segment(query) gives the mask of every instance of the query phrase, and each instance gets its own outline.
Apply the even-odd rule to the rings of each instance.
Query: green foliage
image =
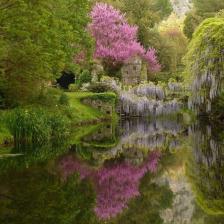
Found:
[[[48,125],[50,126],[52,139],[55,141],[62,141],[69,136],[70,132],[70,123],[69,119],[65,116],[58,112],[54,113],[51,113],[48,119]]]
[[[193,0],[193,2],[194,6],[199,13],[203,14],[214,15],[214,13],[218,12],[219,10],[224,9],[224,1],[216,0]]]
[[[39,108],[34,108],[18,108],[12,111],[9,116],[7,123],[10,131],[14,138],[15,143],[18,144],[24,143],[23,144],[33,145],[37,144],[38,145],[45,144],[53,139],[59,140],[68,136],[69,132],[69,123],[68,119],[57,112],[51,113],[43,109]]]
[[[60,96],[62,95],[62,90],[61,90],[57,88],[43,88],[40,93],[36,100],[32,102],[45,107],[52,108],[53,108],[58,104]]]
[[[153,47],[153,48],[157,49],[157,53],[158,59],[161,65],[162,72],[166,71],[167,72],[171,72],[173,67],[173,63],[172,62],[174,58],[173,56],[175,53],[175,49],[167,38],[160,33],[158,29],[154,28],[153,29],[149,29],[150,40],[149,38],[148,41],[149,46]],[[150,79],[152,78],[151,76]]]
[[[67,67],[73,67],[74,56],[78,55],[82,51],[88,52],[91,48],[91,40],[85,28],[88,22],[89,1],[85,0],[71,0],[67,1],[61,0],[51,0],[47,1],[43,0],[32,1],[28,0],[21,0],[9,1],[3,0],[0,4],[0,8],[2,7],[0,18],[0,69],[0,81],[5,83],[5,88],[1,89],[6,97],[7,104],[11,105],[24,104],[36,98],[43,87],[47,85],[49,81],[54,79]]]
[[[43,110],[35,109],[37,110],[29,109],[15,109],[10,115],[8,123],[9,129],[13,136],[14,136],[15,142],[21,142],[34,144],[37,143],[43,143],[50,140],[50,132],[51,132],[50,128],[48,124],[48,118],[46,114]]]
[[[175,80],[176,81],[183,81],[182,72],[183,71],[179,71],[175,72],[161,72],[154,76],[150,76],[150,81],[157,83],[162,82],[167,84],[171,78]]]
[[[69,87],[68,87],[70,92],[77,92],[79,88],[77,84],[70,84]]]
[[[183,64],[182,59],[186,52],[188,42],[182,30],[182,21],[174,15],[172,15],[167,20],[162,22],[160,25],[159,30],[158,45],[158,55],[160,62],[162,66],[162,71],[163,73],[167,73],[169,79],[170,78],[168,74],[169,73],[180,73],[183,68]]]
[[[62,93],[59,99],[59,104],[64,106],[68,106],[69,105],[69,101],[68,96],[64,93]]]
[[[158,14],[161,21],[168,17],[171,13],[173,10],[172,6],[170,1],[166,0],[153,0],[155,1],[151,1],[151,11],[156,13]]]
[[[193,4],[194,6],[192,10],[187,16],[185,19],[184,24],[184,32],[186,36],[190,39],[191,39],[194,32],[198,26],[203,20],[207,18],[214,17],[219,11],[224,9],[224,1],[216,0],[193,0]]]
[[[6,145],[13,142],[13,137],[10,133],[7,127],[6,122],[6,113],[2,111],[0,111],[0,146],[2,145]]]
[[[85,98],[88,98],[94,100],[99,100],[104,102],[107,103],[115,104],[117,97],[117,95],[116,94],[111,92],[106,92],[108,93],[100,93],[91,95]]]
[[[111,90],[110,86],[106,84],[101,82],[96,82],[98,83],[92,83],[88,88],[89,91],[96,93],[100,93],[107,92]]]
[[[216,119],[217,121],[217,119],[222,120],[224,119],[224,112],[223,114],[224,108],[224,93],[221,89],[222,92],[220,93],[218,97],[216,97],[212,104],[212,112],[211,117]]]
[[[78,85],[81,86],[82,86],[82,84],[91,82],[92,78],[91,73],[90,74],[89,70],[86,70],[82,71],[82,72],[79,77],[78,81]]]
[[[151,45],[151,34],[150,29],[154,28],[156,24],[157,24],[170,15],[172,11],[172,6],[169,0],[141,0],[137,1],[133,0],[104,0],[104,2],[111,4],[126,14],[126,16],[131,24],[134,24],[138,26],[138,39],[144,47],[150,47],[154,45]]]
[[[195,30],[200,23],[202,22],[203,18],[196,14],[197,13],[193,11],[189,13],[188,13],[184,21],[184,29],[183,31],[187,38],[191,39]]]
[[[137,1],[133,0],[122,0],[121,3],[122,3],[122,7],[121,8],[123,12],[125,12],[127,17],[131,23],[135,24],[139,27],[138,32],[138,37],[139,41],[143,44],[144,47],[150,47],[150,43],[149,42],[151,37],[150,34],[150,28],[152,28],[158,23],[168,16],[172,11],[172,7],[169,0],[141,0]]]

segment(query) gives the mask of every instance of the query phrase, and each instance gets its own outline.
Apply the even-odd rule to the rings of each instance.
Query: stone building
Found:
[[[142,61],[142,59],[140,57],[136,56],[126,61],[121,70],[122,80],[123,85],[131,85],[131,86],[139,84],[141,80]]]

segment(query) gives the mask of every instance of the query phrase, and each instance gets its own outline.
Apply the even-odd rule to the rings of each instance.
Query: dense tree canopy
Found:
[[[65,68],[73,63],[73,57],[80,52],[83,48],[90,49],[90,41],[89,36],[85,28],[88,21],[87,15],[89,8],[88,1],[72,0],[67,1],[59,0],[52,0],[48,1],[42,0],[33,1],[23,0],[18,0],[14,1],[6,1],[0,4],[2,8],[0,18],[0,40],[1,44],[0,53],[1,79],[1,83],[5,82],[3,91],[6,96],[9,103],[21,103],[32,99],[46,82],[54,79]]]
[[[141,0],[137,1],[133,0],[106,0],[104,1],[110,4],[111,4],[117,8],[118,8],[124,13],[125,13],[128,20],[131,24],[134,24],[138,26],[138,39],[143,46],[146,47],[151,47],[150,43],[151,34],[150,29],[151,29],[157,24],[164,19],[169,16],[169,15],[172,11],[172,7],[169,0]]]
[[[145,47],[149,47],[150,31],[149,33],[150,29],[154,27],[156,23],[158,23],[165,18],[171,13],[172,9],[170,2],[166,0],[141,0],[137,1],[133,0],[123,0],[122,3],[123,3],[121,8],[123,12],[125,12],[130,21],[131,22],[139,27],[138,39]]]
[[[194,6],[199,13],[208,14],[210,13],[214,15],[214,13],[215,13],[224,8],[224,1],[216,0],[193,0],[193,2]]]
[[[183,28],[184,34],[185,34],[187,38],[191,39],[193,34],[195,30],[199,24],[203,19],[201,16],[197,15],[198,14],[194,11],[193,11],[189,13],[188,14],[186,17],[184,21],[184,30]]]
[[[185,27],[184,28],[184,32],[187,37],[191,39],[193,34],[196,29],[197,26],[205,19],[210,17],[214,17],[216,13],[223,9],[224,9],[224,1],[216,0],[193,0],[193,4],[194,6],[192,10],[187,16],[184,22]]]

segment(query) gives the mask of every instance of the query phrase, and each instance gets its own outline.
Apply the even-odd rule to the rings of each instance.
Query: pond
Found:
[[[162,118],[153,120],[141,119],[123,119],[117,124],[103,124],[74,131],[72,140],[59,146],[48,145],[34,148],[20,147],[12,150],[16,157],[1,157],[0,162],[0,223],[9,224],[98,224],[104,223],[113,224],[204,224],[224,224],[224,130],[215,124],[210,124],[205,121],[198,121],[194,124],[187,125],[180,116],[176,118]]]

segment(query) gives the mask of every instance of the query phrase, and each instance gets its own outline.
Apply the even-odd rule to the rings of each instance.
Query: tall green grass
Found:
[[[14,138],[15,144],[45,144],[51,141],[61,140],[69,135],[70,123],[68,119],[64,116],[58,112],[50,112],[41,108],[34,108],[18,108],[12,111],[9,115],[7,121],[8,127],[10,131]]]

